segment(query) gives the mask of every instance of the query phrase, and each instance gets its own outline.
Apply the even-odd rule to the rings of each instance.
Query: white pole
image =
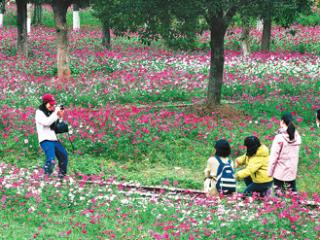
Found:
[[[4,27],[3,26],[3,13],[0,13],[0,28]]]
[[[29,3],[27,5],[27,33],[28,35],[31,31],[31,25],[32,9],[32,5],[33,4]]]
[[[79,11],[77,10],[78,11],[73,11],[73,30],[75,31],[79,31],[80,29],[80,20]]]
[[[256,30],[261,32],[263,29],[263,20],[262,19],[258,19],[257,22],[256,26]]]

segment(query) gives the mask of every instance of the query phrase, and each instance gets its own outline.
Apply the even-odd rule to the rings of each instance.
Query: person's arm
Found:
[[[210,196],[217,196],[219,193],[216,188],[215,186],[216,184],[216,179],[217,169],[219,164],[217,160],[213,157],[210,157],[208,160],[206,169],[205,170],[205,177],[207,178],[213,178],[211,179],[210,179],[211,183],[214,187],[211,187],[209,191],[209,189],[206,189],[206,194]],[[205,181],[209,181],[210,180],[208,179]]]
[[[208,160],[206,169],[205,171],[206,177],[211,177],[215,178],[217,173],[217,171],[219,164],[215,157],[210,157]]]
[[[235,159],[235,166],[236,168],[243,165],[247,162],[247,156],[245,155],[243,155]]]
[[[36,111],[36,122],[37,122],[42,125],[48,127],[55,122],[58,118],[58,109],[57,109],[48,117],[41,111]]]
[[[277,135],[274,140],[271,147],[271,151],[269,159],[268,170],[268,175],[272,177],[274,172],[275,166],[276,168],[277,161],[278,159],[283,146],[283,142],[281,142],[279,136],[281,135]]]
[[[262,164],[261,160],[259,158],[255,158],[254,160],[249,161],[248,165],[243,169],[237,172],[236,175],[236,179],[241,180],[251,175],[252,174],[254,174],[257,170],[261,168]]]

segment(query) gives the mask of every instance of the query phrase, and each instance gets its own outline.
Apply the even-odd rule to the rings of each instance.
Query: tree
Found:
[[[265,4],[265,10],[266,10],[262,15],[263,25],[261,43],[261,50],[264,51],[269,51],[270,47],[271,34],[272,18],[272,11],[273,11],[272,7],[272,3],[269,1],[268,0]]]
[[[69,64],[68,38],[68,30],[66,18],[67,11],[68,7],[75,3],[79,5],[80,7],[88,3],[90,1],[82,0],[56,0],[54,1],[50,1],[54,14],[55,23],[57,35],[57,70],[59,79],[69,79],[71,74]]]
[[[284,27],[288,28],[293,22],[299,14],[303,12],[305,13],[310,12],[313,0],[276,0],[278,1],[269,0],[267,1],[263,1],[259,4],[259,8],[252,9],[251,13],[263,19],[263,32],[261,42],[261,50],[265,51],[269,51],[270,49],[272,23],[272,19],[278,24]]]
[[[198,24],[201,19],[205,19],[207,26],[210,31],[210,45],[211,53],[209,79],[207,93],[207,104],[210,109],[216,105],[221,103],[221,93],[223,81],[224,59],[224,40],[226,32],[236,12],[251,5],[260,2],[253,0],[221,0],[217,1],[211,0],[203,1],[185,0],[169,1],[171,0],[161,1],[155,1],[141,0],[134,3],[136,7],[130,10],[130,21],[137,26],[141,26],[141,22],[145,22],[144,33],[143,37],[150,37],[159,34],[165,37],[175,37],[183,35],[191,35],[199,30]]]
[[[242,16],[241,22],[242,26],[241,41],[241,43],[242,55],[246,57],[247,56],[250,54],[250,47],[249,43],[250,31],[250,27],[249,18],[246,16]]]
[[[68,31],[66,19],[66,15],[68,7],[71,5],[71,1],[57,0],[52,2],[52,6],[54,14],[55,23],[57,36],[57,60],[58,78],[61,79],[69,79],[70,75],[69,59],[68,52],[68,39],[67,35]]]
[[[25,56],[28,56],[28,47],[27,28],[27,0],[16,0],[17,10],[17,27],[18,33],[17,42],[17,46],[18,54]]]
[[[210,108],[215,105],[221,103],[221,93],[223,80],[224,60],[224,40],[226,31],[237,9],[237,5],[231,5],[224,8],[223,3],[217,8],[209,5],[208,9],[208,13],[206,17],[210,30],[211,34],[210,35],[211,38],[210,43],[211,54],[210,65],[209,80],[207,94],[207,101]]]
[[[129,1],[124,0],[120,1],[116,0],[91,0],[92,6],[94,11],[94,15],[101,21],[102,35],[102,45],[108,49],[111,49],[111,29],[115,30],[120,36],[122,33],[122,31],[127,31],[128,27],[130,21],[128,17],[130,14],[128,5]]]
[[[42,2],[44,1],[40,0],[33,0],[34,4],[34,9],[32,22],[34,25],[38,25],[42,24]]]

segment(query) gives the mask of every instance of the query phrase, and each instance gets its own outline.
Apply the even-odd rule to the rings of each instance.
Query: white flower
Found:
[[[28,139],[24,139],[24,143],[27,144],[29,143]]]
[[[35,211],[35,208],[34,207],[30,207],[28,210],[28,213],[31,213]]]
[[[68,194],[68,195],[70,199],[70,201],[73,201],[75,197],[75,195],[71,193]]]
[[[123,199],[119,202],[121,202],[121,204],[128,204],[129,202],[127,199]]]

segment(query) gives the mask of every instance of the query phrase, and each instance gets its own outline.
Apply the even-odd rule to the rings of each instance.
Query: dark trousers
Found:
[[[67,171],[68,159],[68,155],[66,150],[63,146],[59,141],[51,141],[45,140],[40,143],[40,145],[44,152],[46,157],[45,163],[43,168],[46,175],[47,174],[52,174],[54,168],[55,162],[55,156],[58,160],[59,172],[59,177],[62,177],[66,175]]]
[[[297,192],[296,183],[296,181],[295,180],[291,181],[282,181],[274,178],[274,186],[276,195],[279,195],[280,193],[285,194],[287,191],[292,192]]]
[[[256,183],[252,182],[252,181],[251,177],[247,177],[249,178],[245,178],[244,180],[247,186],[245,190],[244,191],[244,195],[248,196],[251,195],[255,192],[257,193],[262,197],[266,196],[269,189],[271,189],[272,183],[273,183],[272,181],[265,183]]]
[[[253,183],[252,180],[253,179],[249,176],[243,179],[246,185],[247,186],[252,183]]]

